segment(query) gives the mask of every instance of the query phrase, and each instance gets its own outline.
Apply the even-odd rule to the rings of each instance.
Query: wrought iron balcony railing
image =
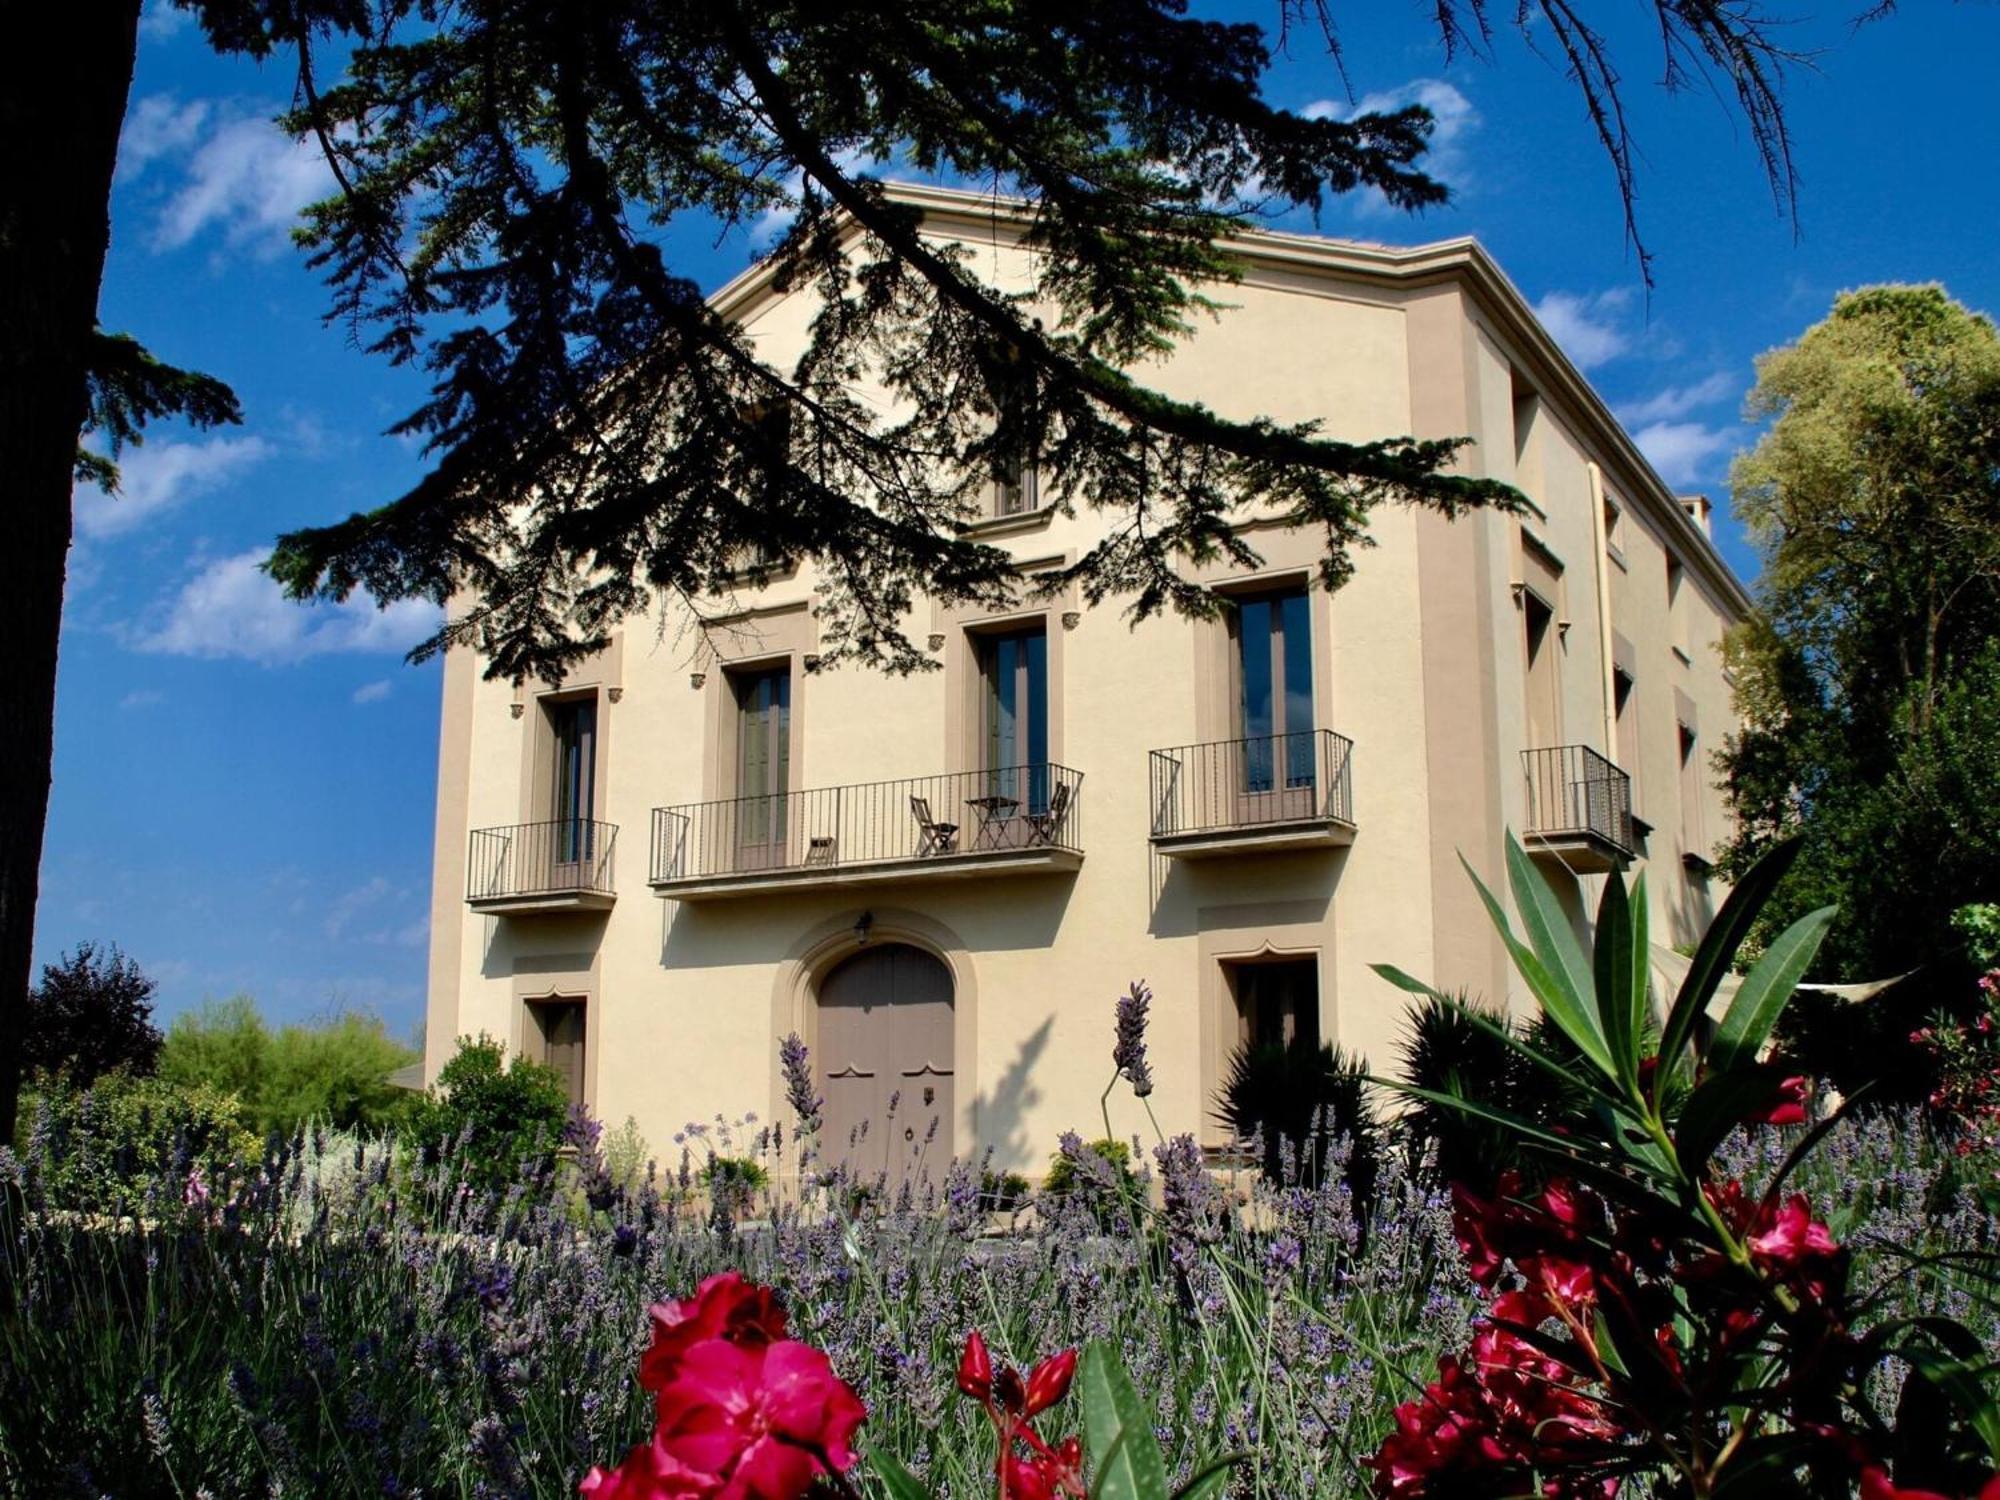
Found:
[[[471,831],[468,855],[467,900],[473,904],[527,902],[540,898],[587,897],[608,898],[614,894],[614,862],[617,826],[588,819],[563,819]]]
[[[1352,741],[1332,731],[1323,729],[1266,737],[1231,740],[1152,751],[1150,759],[1150,801],[1153,837],[1158,840],[1236,830],[1252,831],[1282,824],[1353,824],[1351,771]]]
[[[1623,770],[1587,745],[1564,745],[1523,751],[1528,797],[1527,834],[1545,844],[1567,841],[1600,840],[1628,858],[1635,850],[1630,777]]]
[[[1082,855],[1081,773],[1046,763],[729,799],[654,809],[649,881],[656,886],[763,874],[810,873],[903,862],[943,865],[1056,852]]]

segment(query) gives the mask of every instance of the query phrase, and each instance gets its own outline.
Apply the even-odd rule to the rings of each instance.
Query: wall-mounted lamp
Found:
[[[701,671],[691,672],[689,680],[691,688],[699,690],[705,685],[706,673]]]
[[[821,658],[818,653],[804,653],[801,658],[803,669],[808,672],[814,672],[819,669]]]
[[[510,713],[511,717],[517,720],[521,718],[525,711],[525,704],[521,702],[517,701],[510,704]]]
[[[611,686],[606,690],[609,701],[615,704],[621,701],[624,694],[623,686]]]
[[[944,648],[947,637],[942,633],[931,633],[928,638],[928,649],[933,653],[941,652]]]
[[[1073,630],[1077,628],[1080,622],[1080,612],[1074,611],[1067,611],[1062,613],[1061,618],[1062,627],[1066,630]]]
[[[852,929],[856,938],[857,945],[864,945],[868,939],[874,920],[872,911],[864,911],[855,922]]]

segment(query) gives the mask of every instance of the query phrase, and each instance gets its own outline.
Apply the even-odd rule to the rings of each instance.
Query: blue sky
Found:
[[[286,238],[296,208],[323,190],[323,166],[267,124],[290,93],[285,68],[216,59],[182,16],[156,11],[146,21],[113,202],[114,237],[101,318],[171,360],[225,377],[243,399],[245,425],[213,435],[163,429],[126,458],[123,496],[80,495],[62,644],[55,775],[38,921],[38,961],[87,938],[119,943],[161,983],[161,1016],[241,991],[284,1019],[366,1006],[407,1032],[422,1015],[439,672],[400,660],[433,623],[420,606],[302,608],[285,603],[254,567],[280,529],[339,517],[399,493],[420,471],[421,455],[383,431],[418,400],[419,378],[361,353],[319,318],[325,293]],[[1454,204],[1414,221],[1362,201],[1336,205],[1322,230],[1392,243],[1474,233],[1492,250],[1672,483],[1724,497],[1729,456],[1753,437],[1738,415],[1755,356],[1817,321],[1840,289],[1879,280],[1938,280],[1975,309],[2000,310],[2000,208],[1987,188],[2000,125],[1990,60],[2000,53],[2000,7],[1918,6],[1851,36],[1841,9],[1792,28],[1800,48],[1827,48],[1789,91],[1802,180],[1799,238],[1775,210],[1740,123],[1710,95],[1665,96],[1638,6],[1618,34],[1641,151],[1640,212],[1658,280],[1649,300],[1624,243],[1614,185],[1566,82],[1509,31],[1488,58],[1444,60],[1416,5],[1344,23],[1350,94],[1308,37],[1272,70],[1275,102],[1340,110],[1420,100],[1439,114],[1433,168],[1455,188]],[[742,267],[748,246],[688,233],[671,245],[712,286]],[[1725,519],[1723,549],[1746,578],[1755,564]],[[1218,7],[1249,19],[1274,18],[1278,0]]]

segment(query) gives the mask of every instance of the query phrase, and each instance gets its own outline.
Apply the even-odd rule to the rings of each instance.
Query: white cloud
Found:
[[[428,601],[402,600],[380,610],[364,595],[339,604],[292,602],[259,566],[267,554],[260,548],[211,563],[182,586],[159,626],[137,632],[132,642],[140,651],[207,658],[238,658],[275,666],[333,653],[404,653],[437,630],[442,613]]]
[[[194,148],[214,106],[207,100],[194,100],[182,105],[172,94],[157,94],[141,99],[129,112],[120,132],[116,174],[126,182],[140,177],[153,162],[164,157],[183,157]],[[181,15],[175,10],[168,15]]]
[[[1644,400],[1620,408],[1618,415],[1628,427],[1679,419],[1696,410],[1728,398],[1737,390],[1737,379],[1726,371],[1719,371],[1705,379],[1690,385],[1670,387]]]
[[[1731,429],[1711,427],[1698,422],[1660,421],[1642,427],[1633,434],[1634,441],[1668,484],[1678,487],[1691,485],[1704,479],[1717,477],[1713,461],[1738,442],[1738,433]]]
[[[1618,357],[1630,347],[1630,339],[1619,325],[1622,309],[1631,301],[1630,290],[1618,288],[1593,294],[1580,294],[1562,291],[1550,291],[1533,306],[1536,315],[1545,328],[1579,368],[1588,370]]]
[[[1435,120],[1427,151],[1417,165],[1430,176],[1456,191],[1463,191],[1470,179],[1466,145],[1481,118],[1469,99],[1454,85],[1442,79],[1424,77],[1389,90],[1370,92],[1352,104],[1330,98],[1313,101],[1298,112],[1309,118],[1350,119],[1360,115],[1392,112],[1416,103],[1430,110]],[[1365,212],[1397,212],[1378,191],[1370,190],[1352,200]]]
[[[390,895],[393,887],[386,877],[377,874],[361,885],[345,892],[330,903],[325,921],[325,934],[330,939],[338,938],[349,923],[358,915]]]
[[[128,693],[120,700],[119,709],[129,711],[154,706],[165,701],[166,695],[162,691],[150,689],[139,689]]]
[[[75,495],[76,526],[86,537],[102,538],[130,531],[155,516],[221,486],[270,455],[272,446],[257,436],[242,436],[193,441],[156,441],[127,449],[118,460],[120,475],[119,493],[114,497],[93,486],[80,486]]]
[[[189,11],[183,10],[165,0],[147,0],[141,15],[139,26],[140,33],[147,41],[160,42],[169,40],[194,22],[194,17]]]
[[[352,696],[352,702],[357,705],[363,705],[380,701],[387,698],[392,690],[392,682],[388,679],[381,679],[364,684],[355,690]]]
[[[273,255],[284,248],[304,206],[327,195],[332,185],[331,173],[316,143],[294,141],[268,120],[250,115],[217,120],[194,149],[163,147],[159,154],[182,158],[182,178],[163,204],[152,238],[153,249],[165,251],[183,247],[205,232],[217,229],[230,247]]]

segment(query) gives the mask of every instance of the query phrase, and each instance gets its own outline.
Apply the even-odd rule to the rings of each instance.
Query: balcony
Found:
[[[1158,852],[1177,858],[1197,858],[1275,850],[1325,848],[1350,844],[1354,836],[1351,778],[1352,741],[1328,729],[1277,736],[1232,740],[1153,751],[1150,758],[1151,840]]]
[[[551,821],[475,830],[470,835],[467,872],[467,903],[473,910],[513,915],[607,910],[616,901],[613,882],[617,827],[611,824],[579,819]]]
[[[1527,779],[1528,811],[1525,844],[1528,852],[1580,874],[1598,874],[1622,868],[1636,851],[1629,774],[1587,746],[1570,745],[1526,750],[1522,755]]]
[[[1058,765],[1040,764],[689,804],[654,809],[649,883],[660,897],[694,901],[895,881],[1059,873],[1077,870],[1083,859],[1081,774]]]

